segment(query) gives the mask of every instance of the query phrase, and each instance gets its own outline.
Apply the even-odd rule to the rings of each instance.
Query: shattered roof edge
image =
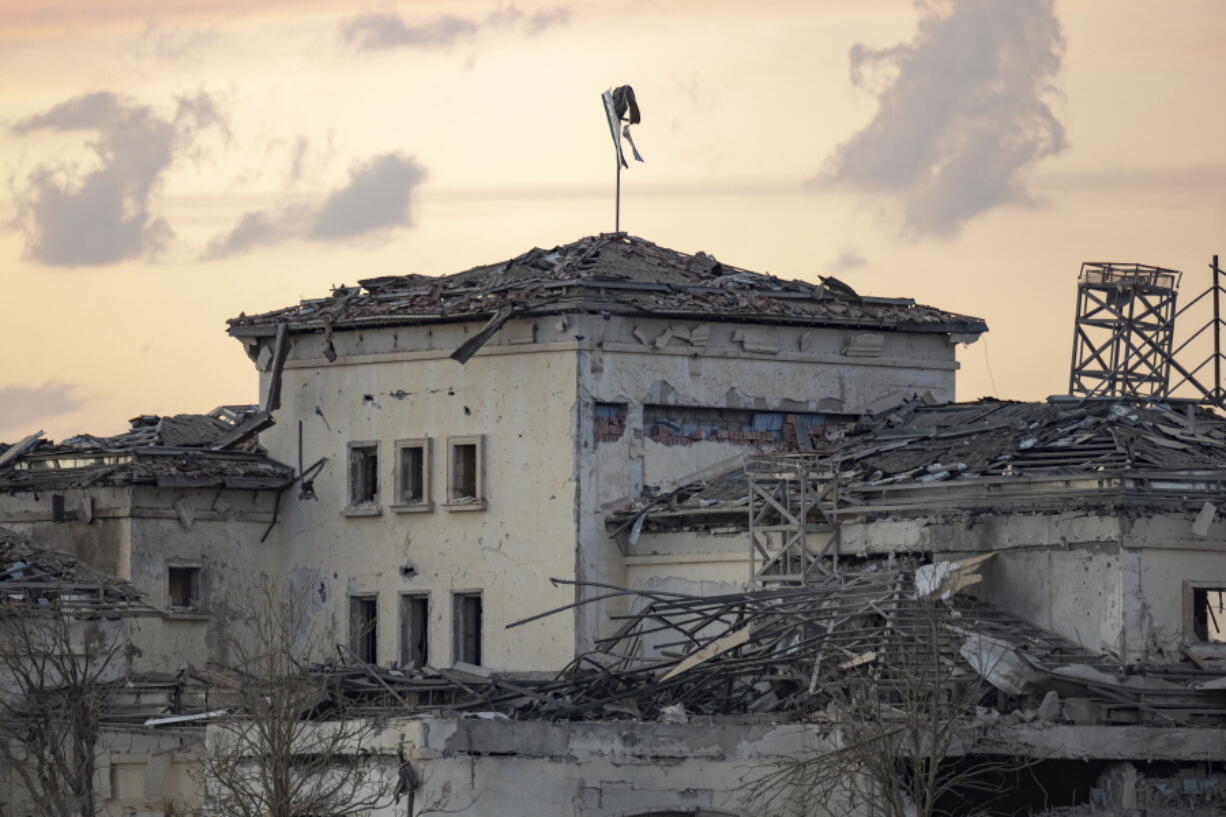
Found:
[[[670,311],[626,310],[622,304],[600,309],[584,306],[563,305],[526,310],[515,317],[519,318],[566,314],[599,314],[606,311],[625,317],[702,320],[724,323],[745,323],[842,328],[865,328],[933,334],[982,334],[990,331],[985,319],[966,316],[966,321],[935,321],[930,323],[865,319],[845,319],[784,316],[766,313],[744,314]],[[277,323],[229,325],[226,332],[237,339],[275,337],[279,323],[285,323],[292,332],[303,334],[326,331],[330,327],[332,331],[351,331],[389,327],[474,322],[486,320],[498,313],[498,309],[452,315],[381,315],[327,322],[319,320],[299,321],[289,320]]]

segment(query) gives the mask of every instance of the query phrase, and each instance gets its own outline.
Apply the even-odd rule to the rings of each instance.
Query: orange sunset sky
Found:
[[[0,263],[3,291],[0,439],[9,442],[39,428],[58,439],[78,432],[117,433],[136,414],[194,412],[257,399],[255,370],[225,330],[225,319],[327,294],[331,285],[397,273],[443,274],[612,229],[613,155],[598,93],[611,85],[633,84],[644,115],[634,137],[646,160],[623,175],[623,229],[667,246],[790,278],[836,275],[863,293],[906,297],[987,319],[991,332],[960,351],[959,396],[1037,399],[1066,389],[1076,274],[1082,260],[1135,261],[1183,269],[1186,292],[1204,288],[1210,255],[1226,252],[1226,9],[1222,0],[932,0],[810,0],[806,2],[471,2],[378,4],[234,0],[0,0],[0,166]]]

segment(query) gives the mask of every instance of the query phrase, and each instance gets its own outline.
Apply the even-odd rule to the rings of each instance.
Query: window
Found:
[[[454,633],[453,656],[454,660],[476,665],[482,665],[482,597],[480,592],[456,594],[453,598],[454,608]]]
[[[377,663],[377,596],[350,596],[350,649],[359,660],[372,664]]]
[[[1226,644],[1226,587],[1194,587],[1189,588],[1191,592],[1192,616],[1192,628],[1196,641],[1222,644]]]
[[[428,630],[429,626],[429,597],[424,594],[407,594],[400,597],[400,619],[401,627],[400,662],[401,666],[414,666],[419,668],[425,666],[429,660]]]
[[[429,480],[430,461],[429,452],[429,439],[400,440],[396,442],[397,463],[396,468],[396,504],[392,507],[399,512],[430,510],[432,504],[430,499]]]
[[[168,566],[168,605],[171,611],[195,611],[201,609],[201,568],[197,566]]]
[[[349,508],[356,509],[377,510],[379,481],[378,477],[379,467],[378,444],[374,442],[361,442],[349,444]]]
[[[596,443],[617,441],[622,438],[625,428],[627,409],[626,404],[596,403],[594,407],[594,431]]]
[[[483,436],[473,436],[448,438],[448,508],[454,510],[481,509],[485,508],[485,496],[483,480],[484,455]]]
[[[643,408],[643,433],[646,438],[662,444],[685,445],[701,441],[717,441],[738,444],[763,445],[781,445],[786,448],[811,449],[813,436],[820,435],[829,418],[824,414],[699,407],[648,405]]]

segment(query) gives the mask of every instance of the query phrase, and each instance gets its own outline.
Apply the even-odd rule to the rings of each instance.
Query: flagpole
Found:
[[[616,176],[615,209],[615,232],[620,232],[620,182],[622,166],[620,161],[615,153]]]

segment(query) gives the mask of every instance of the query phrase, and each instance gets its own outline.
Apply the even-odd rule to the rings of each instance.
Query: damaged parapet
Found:
[[[899,330],[976,336],[988,328],[981,319],[948,312],[900,298],[861,297],[845,287],[784,279],[720,263],[707,253],[685,254],[621,232],[588,237],[549,249],[537,248],[508,260],[441,277],[411,274],[364,279],[356,287],[337,287],[330,297],[302,301],[299,305],[259,315],[242,315],[230,321],[230,334],[245,338],[273,337],[281,325],[293,332],[318,332],[325,336],[324,356],[334,360],[333,331],[380,326],[487,320],[486,326],[462,344],[451,357],[463,364],[509,321],[521,317],[568,313],[668,317],[702,317],[745,322]]]
[[[283,487],[295,478],[292,469],[269,458],[251,436],[229,447],[222,444],[260,412],[253,406],[223,406],[208,414],[183,414],[171,416],[143,415],[132,419],[129,431],[105,438],[83,433],[57,444],[37,437],[11,448],[0,446],[0,490],[7,491],[64,489],[103,485],[149,484],[164,487],[221,487],[263,489]]]

